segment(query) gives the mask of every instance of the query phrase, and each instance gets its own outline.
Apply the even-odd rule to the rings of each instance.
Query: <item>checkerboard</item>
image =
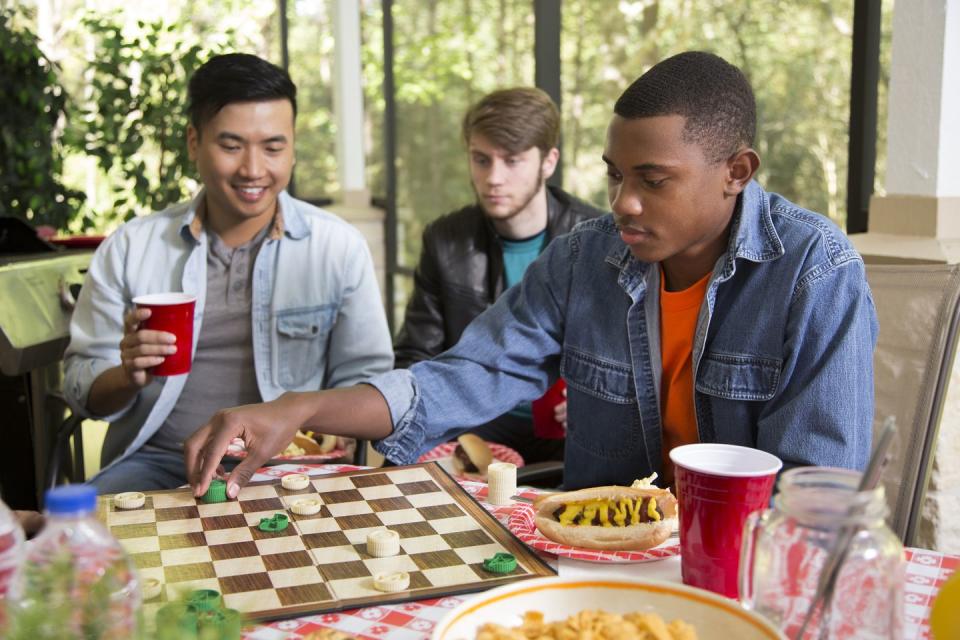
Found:
[[[242,611],[248,619],[261,621],[351,608],[468,593],[527,578],[554,575],[554,571],[506,530],[435,463],[358,471],[311,478],[311,486],[297,492],[282,488],[279,479],[249,484],[234,501],[207,505],[193,496],[189,488],[148,493],[144,507],[135,510],[116,510],[109,495],[100,497],[97,514],[126,549],[143,578],[156,578],[165,586],[160,596],[145,603],[145,615],[151,620],[156,609],[191,589],[215,589],[223,594],[224,606]],[[400,534],[401,553],[396,556],[378,559],[365,553],[366,533],[386,526]],[[373,588],[373,574],[403,570],[410,574],[410,590],[396,594],[382,593]],[[316,495],[325,503],[320,513],[310,516],[297,515],[285,509],[288,497]],[[506,576],[485,571],[482,560],[504,550],[518,558],[517,570]],[[290,525],[284,532],[268,533],[258,530],[259,520],[279,512],[290,516]]]

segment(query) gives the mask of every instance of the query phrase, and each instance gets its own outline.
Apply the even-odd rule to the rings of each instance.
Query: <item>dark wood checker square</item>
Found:
[[[268,498],[266,499],[259,499],[246,501],[240,500],[240,506],[244,513],[267,512],[267,511],[286,512],[285,504],[278,498]]]
[[[313,565],[313,559],[307,551],[294,551],[282,553],[262,555],[262,559],[267,570],[272,571],[284,569],[288,569]]]
[[[374,512],[394,511],[396,510],[413,508],[413,505],[404,497],[391,497],[393,498],[371,499],[367,501],[367,502]]]
[[[397,532],[402,539],[427,536],[432,535],[436,535],[437,531],[427,522],[415,522],[393,525],[392,524],[389,528]]]
[[[192,496],[189,488],[147,493],[147,509],[123,512],[112,508],[112,496],[99,497],[98,516],[126,549],[142,575],[160,579],[164,586],[161,595],[143,603],[143,616],[153,618],[160,607],[194,588],[220,590],[226,607],[236,608],[251,622],[298,617],[360,607],[464,594],[532,577],[554,575],[553,571],[514,537],[435,463],[355,471],[334,475],[312,475],[310,488],[300,491],[282,490],[279,478],[253,483],[242,490],[236,501],[206,505]],[[394,530],[401,536],[401,552],[395,556],[375,559],[366,552],[365,540],[368,531],[383,528]],[[371,574],[402,569],[410,574],[410,589],[396,594],[375,592]],[[511,552],[519,560],[515,575],[493,574],[482,569],[481,558],[499,551]],[[326,503],[318,514],[298,517],[287,510],[289,496],[315,494]],[[279,513],[289,516],[288,528],[281,532],[261,532],[257,526],[259,518]]]
[[[159,536],[159,542],[160,550],[180,549],[205,545],[205,535],[201,532],[190,532],[190,533],[167,535]]]
[[[204,531],[230,529],[242,528],[247,526],[247,520],[245,516],[241,514],[232,514],[230,515],[214,516],[201,518],[201,524]]]
[[[292,586],[294,587],[281,587],[276,590],[281,602],[286,606],[306,604],[315,602],[332,601],[333,597],[328,588],[322,583],[315,583],[315,584]]]
[[[457,532],[440,535],[452,548],[460,548],[490,544],[494,541],[485,532],[476,530],[471,531]]]
[[[368,475],[352,476],[351,481],[356,488],[364,488],[376,486],[384,486],[393,484],[388,476],[381,474],[376,474],[374,475]]]
[[[251,541],[243,541],[224,544],[210,545],[209,548],[212,560],[227,560],[257,556],[259,555],[259,551],[255,543]]]
[[[345,489],[347,490],[330,491],[320,493],[320,496],[325,504],[339,504],[351,502],[364,502],[364,497],[357,489]]]
[[[433,481],[419,481],[417,482],[401,483],[396,485],[398,490],[405,496],[437,492],[441,490]]]
[[[186,507],[177,507],[161,508],[155,509],[155,517],[157,522],[162,522],[180,520],[190,520],[199,518],[199,512],[196,506],[190,506]]]

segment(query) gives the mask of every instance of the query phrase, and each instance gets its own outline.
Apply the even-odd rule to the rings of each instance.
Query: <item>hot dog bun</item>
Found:
[[[466,461],[455,451],[452,457],[452,465],[457,474],[472,479],[485,480],[487,475],[487,468],[493,460],[493,456],[489,446],[484,440],[474,434],[466,433],[458,437],[458,447],[466,456]]]
[[[676,500],[669,490],[653,488],[634,488],[618,486],[605,486],[543,496],[534,501],[535,523],[540,532],[551,540],[574,547],[607,550],[645,550],[656,546],[668,539],[676,523],[677,509]],[[635,524],[604,526],[597,524],[562,524],[554,514],[572,504],[582,505],[600,502],[619,504],[628,500],[634,505],[649,498],[655,499],[661,520],[641,522]],[[608,515],[609,521],[613,524],[613,515]],[[645,514],[648,503],[643,502]]]

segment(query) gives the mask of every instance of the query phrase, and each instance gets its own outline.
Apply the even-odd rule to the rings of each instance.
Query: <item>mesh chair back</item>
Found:
[[[908,546],[913,544],[930,471],[938,429],[957,344],[960,291],[960,265],[867,265],[866,271],[881,327],[874,357],[876,406],[874,428],[876,435],[886,415],[895,415],[898,429],[893,458],[885,472],[883,480],[890,509],[890,526]]]

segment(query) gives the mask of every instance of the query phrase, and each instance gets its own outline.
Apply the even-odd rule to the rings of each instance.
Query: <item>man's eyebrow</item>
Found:
[[[636,172],[639,171],[664,171],[669,170],[673,167],[669,164],[647,163],[642,163],[631,167],[630,166],[630,171]],[[604,153],[602,156],[602,160],[607,164],[614,167],[616,166]]]
[[[223,141],[227,141],[246,142],[246,138],[238,134],[229,132],[221,132],[217,137],[218,140]],[[287,137],[282,134],[277,134],[279,135],[272,136],[263,140],[263,144],[287,143],[288,141]]]

